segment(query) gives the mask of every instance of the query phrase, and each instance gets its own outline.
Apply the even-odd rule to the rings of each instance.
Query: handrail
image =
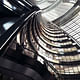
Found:
[[[15,0],[9,0],[9,2],[17,7],[21,8],[19,9],[25,8],[25,11],[27,9],[31,10],[29,9],[33,6],[26,1],[27,2],[25,2],[21,0],[16,1],[18,0],[13,1]]]
[[[8,0],[8,2],[9,2],[12,7],[9,7],[11,6],[9,6],[5,3],[1,1],[0,0],[0,4],[1,4],[6,8],[12,12],[13,12],[18,15],[20,16],[21,14],[26,13],[27,10],[27,12],[31,10],[31,8],[35,5],[33,5],[26,1],[20,0],[17,1],[17,0],[16,1],[12,0]],[[16,9],[12,8],[13,7],[16,7],[14,8]]]
[[[56,1],[53,1],[53,3],[50,3],[50,5],[42,9],[41,9],[43,11],[44,14],[45,12],[50,11],[52,8],[55,8],[61,2],[61,0],[56,0]],[[38,4],[38,3],[36,3],[37,4],[40,5],[41,3],[48,2],[48,0],[42,0],[42,1],[40,1],[40,3]],[[37,1],[36,2],[37,2]]]
[[[8,47],[8,45],[15,37],[18,33],[23,27],[24,24],[30,19],[32,15],[36,14],[37,11],[33,11],[35,10],[31,11],[27,13],[22,16],[21,17],[13,26],[12,24],[12,28],[11,26],[2,36],[1,34],[0,41],[0,51],[2,51],[2,48],[4,51],[3,47],[4,49],[7,45]],[[0,54],[1,56],[1,53]]]
[[[32,4],[27,1],[23,0],[19,0],[22,2],[26,5],[26,4],[30,6],[31,8],[32,6]]]
[[[39,0],[41,1],[36,1],[37,4],[40,4],[46,1],[47,0]]]
[[[7,5],[0,1],[0,5],[1,4],[5,7],[9,9],[10,11],[16,13],[14,14],[21,15],[19,14]]]
[[[62,0],[58,0],[54,3],[53,3],[47,7],[41,10],[43,10],[43,13],[50,11],[51,9],[56,7],[61,1]]]

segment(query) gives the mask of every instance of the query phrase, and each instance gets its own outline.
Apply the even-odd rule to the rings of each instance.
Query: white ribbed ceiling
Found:
[[[63,15],[69,10],[71,9],[76,2],[78,0],[36,0],[36,3],[40,8],[41,9],[43,10],[42,16],[46,18],[48,21],[52,21],[58,18]]]

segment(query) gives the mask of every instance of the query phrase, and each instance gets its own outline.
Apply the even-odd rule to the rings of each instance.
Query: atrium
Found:
[[[80,34],[80,0],[0,0],[0,80],[80,80]]]

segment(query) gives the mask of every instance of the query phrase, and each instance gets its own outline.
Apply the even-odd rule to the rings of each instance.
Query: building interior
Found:
[[[0,80],[80,80],[80,22],[80,0],[0,0]]]

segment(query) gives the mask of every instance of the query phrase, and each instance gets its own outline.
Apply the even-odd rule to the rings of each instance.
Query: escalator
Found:
[[[19,15],[19,10],[18,6],[19,7],[17,4],[19,3],[16,2],[15,6],[13,1],[9,2],[16,7],[16,10],[12,10],[12,11],[1,3],[2,6],[0,7],[4,7],[2,12],[3,13],[5,12],[5,8],[8,12],[8,14],[5,13],[1,19],[0,24],[1,24],[0,37],[1,41],[0,39],[0,60],[1,58],[0,63],[1,61],[0,70],[0,80],[23,80],[21,79],[26,80],[52,80],[54,77],[56,80],[55,76],[52,76],[50,72],[47,70],[46,65],[41,64],[40,62],[35,59],[35,58],[25,54],[28,53],[28,54],[31,52],[28,52],[24,51],[23,42],[24,42],[23,37],[23,32],[24,28],[26,32],[26,30],[29,25],[29,23],[32,23],[33,18],[31,17],[35,15],[35,13],[38,13],[39,9],[39,8],[34,5],[25,4],[27,3],[27,1],[24,5],[30,9],[28,11],[27,8],[25,13],[25,9],[23,10],[24,6],[22,9],[22,12],[21,10]],[[18,43],[17,37],[18,37],[19,34],[21,36],[18,39],[20,39],[20,43]],[[14,15],[8,15],[11,13],[16,14]],[[33,52],[32,54],[34,55]]]

